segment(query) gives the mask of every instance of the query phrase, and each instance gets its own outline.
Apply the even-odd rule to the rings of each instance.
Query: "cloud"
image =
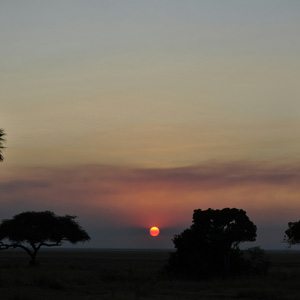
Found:
[[[299,182],[300,166],[287,164],[283,165],[272,165],[264,163],[256,163],[237,162],[229,164],[208,163],[204,165],[158,169],[123,167],[104,165],[89,165],[65,168],[28,168],[15,170],[14,174],[0,183],[0,191],[1,217],[6,218],[23,211],[30,210],[52,210],[59,214],[72,214],[80,216],[79,220],[92,231],[101,234],[96,239],[113,234],[119,236],[120,242],[127,239],[116,234],[122,228],[127,235],[131,231],[138,237],[138,228],[145,230],[153,225],[164,228],[170,244],[172,227],[174,234],[178,234],[178,228],[183,228],[191,223],[193,210],[199,208],[206,209],[210,207],[214,208],[233,207],[245,209],[250,217],[255,223],[268,224],[285,223],[296,218],[300,208],[299,199],[300,193]],[[114,245],[119,243],[112,237],[104,239]],[[138,244],[138,240],[131,243]]]

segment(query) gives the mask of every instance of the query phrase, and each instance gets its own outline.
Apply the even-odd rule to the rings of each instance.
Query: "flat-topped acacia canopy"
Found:
[[[73,243],[89,241],[90,238],[86,231],[75,221],[76,216],[64,215],[66,216],[58,216],[50,211],[37,212],[31,211],[28,212],[24,212],[14,216],[13,219],[3,220],[0,226],[0,240],[8,240],[8,243],[1,242],[0,247],[1,250],[12,248],[20,248],[26,251],[31,258],[30,263],[34,265],[36,264],[36,254],[42,246],[52,247],[55,246],[61,246],[64,240]]]

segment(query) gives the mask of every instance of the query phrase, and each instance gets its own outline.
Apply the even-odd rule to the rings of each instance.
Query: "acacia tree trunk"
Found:
[[[33,250],[31,251],[27,248],[23,246],[22,248],[28,253],[31,258],[30,263],[30,265],[34,266],[37,265],[36,257],[38,252],[42,246],[52,247],[56,246],[60,246],[61,244],[59,242],[51,244],[41,242],[37,245],[33,243],[30,244]]]
[[[51,244],[46,243],[42,242],[38,244],[30,243],[30,245],[32,248],[32,250],[26,246],[23,246],[25,245],[15,243],[11,244],[4,244],[0,242],[0,250],[2,250],[12,248],[20,248],[24,250],[30,257],[29,264],[36,267],[37,263],[36,257],[39,250],[42,246],[53,247],[57,246],[61,246],[61,241],[58,241],[58,242]]]
[[[29,262],[31,266],[36,266],[37,264],[36,258],[37,250],[36,252],[32,252],[30,256],[31,258]]]
[[[23,245],[15,244],[14,243],[13,248],[20,248],[24,250],[30,257],[29,264],[32,266],[36,266],[37,263],[36,258],[37,253],[40,247],[36,247],[35,245],[31,244],[31,247],[34,249],[31,251],[25,246]]]
[[[43,243],[39,244],[37,247],[35,244],[30,244],[33,250],[31,251],[29,250],[28,252],[31,258],[30,263],[30,265],[35,266],[37,265],[36,256],[42,244]]]

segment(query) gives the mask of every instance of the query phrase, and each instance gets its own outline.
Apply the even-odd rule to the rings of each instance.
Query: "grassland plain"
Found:
[[[271,263],[271,267],[267,276],[246,278],[242,277],[227,280],[217,279],[206,281],[195,281],[181,280],[170,276],[165,272],[164,267],[167,262],[169,254],[167,250],[77,250],[53,249],[40,251],[38,258],[40,266],[34,267],[29,266],[27,254],[20,251],[14,250],[0,251],[0,299],[28,300],[47,299],[159,299],[167,300],[172,299],[195,299],[245,299],[300,300],[300,252],[287,251],[277,252],[268,252]]]

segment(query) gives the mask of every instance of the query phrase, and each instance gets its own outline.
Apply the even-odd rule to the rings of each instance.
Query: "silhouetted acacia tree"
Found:
[[[288,228],[285,232],[285,234],[284,241],[289,244],[289,246],[295,245],[296,244],[300,244],[300,220],[297,222],[289,222],[288,224]]]
[[[4,147],[3,144],[5,141],[5,139],[3,138],[5,134],[4,131],[5,130],[0,129],[0,161],[4,161],[2,160],[4,159],[2,153],[2,149],[6,148]]]
[[[177,252],[171,254],[169,266],[174,272],[189,276],[204,277],[208,277],[218,275],[228,276],[234,268],[238,267],[238,262],[241,258],[241,252],[238,246],[241,242],[256,240],[256,226],[249,219],[244,210],[233,208],[225,208],[221,210],[215,210],[211,209],[205,210],[198,209],[194,210],[193,219],[193,224],[179,235],[175,235],[173,241]]]
[[[3,220],[0,226],[0,240],[8,240],[8,243],[0,242],[0,249],[2,250],[12,248],[20,248],[26,251],[31,259],[29,264],[36,265],[36,256],[40,248],[43,246],[51,247],[56,246],[61,246],[64,241],[68,241],[74,244],[78,242],[90,241],[90,237],[85,230],[81,228],[75,220],[76,217],[68,215],[62,216],[56,216],[52,211],[36,212],[27,212],[21,213],[8,220]]]

